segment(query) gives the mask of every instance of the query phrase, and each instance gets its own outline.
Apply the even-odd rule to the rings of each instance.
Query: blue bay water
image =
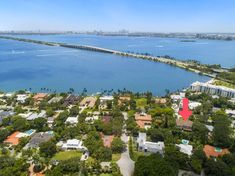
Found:
[[[35,39],[47,41],[61,42],[77,44],[90,45],[102,47],[116,50],[125,51],[129,51],[143,53],[149,53],[155,56],[159,56],[168,55],[174,57],[178,59],[186,60],[191,59],[197,60],[205,64],[220,64],[224,67],[229,67],[227,68],[235,67],[235,41],[213,40],[199,39],[195,39],[196,42],[180,42],[184,39],[174,38],[169,38],[147,37],[139,37],[117,36],[107,36],[85,35],[23,35],[19,35],[19,37]]]
[[[91,93],[99,92],[103,90],[112,89],[116,90],[125,88],[137,92],[151,91],[156,95],[163,95],[166,89],[173,91],[187,87],[194,81],[207,81],[209,78],[168,65],[149,61],[112,55],[108,54],[86,51],[47,46],[8,40],[0,39],[0,90],[9,91],[32,88],[32,91],[39,91],[43,88],[47,88],[61,92],[67,91],[71,88],[74,88],[76,92],[80,92],[85,88]],[[206,60],[200,60],[204,63],[217,62],[225,66],[230,66],[234,65],[234,51],[228,48],[232,48],[233,42],[217,41],[210,41],[206,40],[189,43],[178,42],[180,39],[122,37],[95,36],[85,35],[47,35],[43,36],[37,35],[29,36],[18,36],[24,38],[31,38],[40,40],[82,44],[92,45],[114,49],[125,51],[148,52],[157,55],[163,55],[167,54],[179,58],[186,59],[192,56],[203,58],[211,58]],[[227,58],[219,60],[214,58],[210,51],[221,53],[214,48],[208,49],[204,49],[209,44],[195,44],[200,42],[214,43],[213,45],[229,46],[225,50],[229,50]],[[195,50],[193,45],[199,45],[199,48]],[[223,42],[220,44],[214,44],[218,42]]]

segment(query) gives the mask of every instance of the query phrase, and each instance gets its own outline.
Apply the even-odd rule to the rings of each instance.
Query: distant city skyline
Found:
[[[162,33],[178,32],[201,33],[235,33],[235,0],[189,0],[147,0],[143,1],[129,0],[88,0],[84,1],[80,0],[60,0],[54,1],[44,0],[36,1],[14,0],[0,1],[0,31],[95,31],[118,31],[124,29],[133,32],[157,32]]]

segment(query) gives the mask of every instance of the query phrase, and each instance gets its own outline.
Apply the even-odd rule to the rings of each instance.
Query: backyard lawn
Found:
[[[53,158],[55,160],[67,160],[71,158],[77,157],[81,157],[82,155],[83,154],[79,151],[62,151],[64,152],[60,152],[56,154]]]

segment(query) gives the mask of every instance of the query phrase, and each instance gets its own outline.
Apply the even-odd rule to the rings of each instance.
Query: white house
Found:
[[[85,122],[89,122],[92,123],[100,118],[98,117],[100,116],[94,116],[96,115],[89,117],[87,117],[85,118]]]
[[[80,140],[74,139],[71,139],[67,140],[64,144],[63,142],[62,149],[65,150],[71,150],[69,149],[74,150],[80,150],[84,151],[88,149],[87,148],[83,146],[83,142]]]
[[[33,120],[38,118],[42,118],[46,117],[46,112],[47,111],[43,110],[39,113],[33,113],[27,117],[27,120]]]
[[[138,149],[139,150],[146,152],[157,153],[163,154],[164,152],[164,142],[152,142],[146,141],[146,133],[143,133],[139,132],[139,135],[137,139]]]
[[[187,154],[189,156],[193,155],[192,154],[193,146],[188,144],[177,144],[175,145],[179,148],[180,152]]]
[[[184,95],[180,94],[179,95],[177,94],[172,94],[171,96],[170,94],[170,98],[171,98],[173,102],[178,102],[184,98]]]
[[[100,96],[100,101],[103,102],[107,101],[111,101],[115,98],[112,96],[102,96],[101,98]]]
[[[28,95],[26,94],[18,94],[16,100],[21,103],[25,103],[25,102],[28,97]]]
[[[189,105],[189,109],[193,110],[198,107],[201,106],[201,103],[199,102],[190,101],[188,107]]]
[[[47,120],[48,127],[52,127],[54,122],[54,117],[48,117]]]
[[[68,117],[65,122],[66,124],[75,125],[78,123],[78,117]]]
[[[232,117],[235,117],[235,110],[227,109],[225,111],[226,114]]]

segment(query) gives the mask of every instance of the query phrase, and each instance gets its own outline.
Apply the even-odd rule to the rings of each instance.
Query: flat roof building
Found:
[[[208,93],[214,95],[223,96],[221,97],[235,98],[235,89],[229,88],[222,86],[220,86],[214,85],[209,82],[205,83],[199,82],[198,81],[191,84],[191,87],[190,87],[192,91]]]

